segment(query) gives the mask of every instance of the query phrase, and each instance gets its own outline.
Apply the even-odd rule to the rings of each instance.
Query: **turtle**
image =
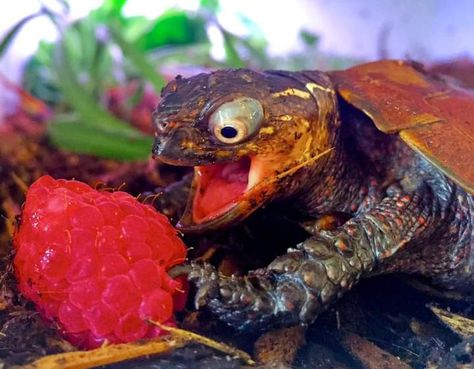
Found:
[[[363,278],[386,273],[404,273],[419,275],[442,288],[460,291],[468,298],[474,291],[474,93],[439,75],[431,73],[419,62],[398,60],[382,60],[359,65],[340,71],[298,71],[235,69],[214,71],[185,78],[178,76],[162,90],[161,100],[153,115],[156,134],[152,151],[155,158],[172,165],[195,167],[184,212],[176,227],[185,233],[202,233],[233,226],[270,203],[279,203],[305,218],[306,240],[288,247],[287,252],[278,256],[266,267],[250,271],[244,276],[224,276],[212,264],[192,261],[171,271],[176,274],[186,273],[196,287],[195,308],[205,307],[227,324],[241,331],[297,324],[310,324],[326,309]],[[335,214],[334,219],[343,219],[328,227],[321,227],[321,219]]]

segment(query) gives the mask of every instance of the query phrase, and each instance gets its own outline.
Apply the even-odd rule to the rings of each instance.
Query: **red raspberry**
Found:
[[[106,341],[113,343],[130,342],[138,339],[154,337],[162,333],[159,329],[148,324],[145,320],[150,319],[173,325],[173,298],[180,297],[181,283],[169,277],[166,271],[171,267],[184,261],[186,254],[185,247],[166,217],[150,206],[139,203],[135,198],[124,192],[100,192],[79,181],[56,180],[48,176],[43,176],[32,184],[28,192],[19,227],[14,236],[15,253],[14,266],[20,290],[24,296],[33,301],[45,318],[56,323],[64,336],[77,346],[87,348],[97,347]]]

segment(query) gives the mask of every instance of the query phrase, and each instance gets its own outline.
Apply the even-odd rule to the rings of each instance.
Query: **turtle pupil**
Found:
[[[234,138],[238,135],[238,131],[233,127],[229,126],[226,126],[221,129],[221,135],[225,138],[230,139]]]

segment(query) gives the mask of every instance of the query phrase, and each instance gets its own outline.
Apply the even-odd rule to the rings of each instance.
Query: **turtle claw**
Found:
[[[215,288],[212,284],[208,282],[208,283],[204,284],[200,287],[196,293],[194,301],[195,309],[199,309],[207,305],[211,299],[210,295],[211,295],[215,294],[212,292],[216,289]]]
[[[194,284],[197,288],[194,300],[196,309],[206,306],[210,306],[210,302],[219,300],[222,298],[226,299],[226,294],[221,294],[220,292],[226,289],[221,287],[223,277],[216,271],[215,267],[208,263],[191,262],[191,263],[176,266],[169,270],[168,274],[173,278],[183,275],[187,275],[187,279]]]
[[[192,262],[186,266],[188,269],[188,280],[196,286],[196,292],[194,298],[195,309],[200,309],[204,308],[208,310],[226,324],[233,327],[238,330],[243,330],[252,325],[256,319],[264,320],[274,315],[275,305],[273,294],[272,282],[268,279],[270,275],[266,273],[251,273],[251,275],[246,277],[242,277],[234,275],[230,276],[226,276],[218,272],[215,267],[207,263]]]
[[[188,280],[194,283],[197,288],[194,300],[195,308],[198,309],[209,305],[209,302],[214,299],[219,298],[219,275],[215,268],[211,264],[205,263],[199,263],[193,262],[183,267],[188,275]]]

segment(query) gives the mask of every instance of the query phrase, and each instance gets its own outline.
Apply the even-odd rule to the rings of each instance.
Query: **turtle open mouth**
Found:
[[[293,175],[301,169],[311,165],[322,157],[330,153],[334,148],[330,148],[299,163],[286,163],[280,158],[262,158],[257,155],[241,157],[238,161],[198,166],[194,166],[194,177],[186,208],[176,227],[184,232],[197,233],[230,225],[247,217],[259,208],[265,205],[281,191],[285,191],[285,179]],[[280,194],[281,198],[288,195],[288,191]]]
[[[196,186],[192,206],[192,215],[194,222],[201,223],[220,216],[230,209],[241,200],[244,195],[252,186],[251,175],[252,163],[250,157],[244,157],[239,160],[234,162],[221,163],[195,167],[195,180]]]

